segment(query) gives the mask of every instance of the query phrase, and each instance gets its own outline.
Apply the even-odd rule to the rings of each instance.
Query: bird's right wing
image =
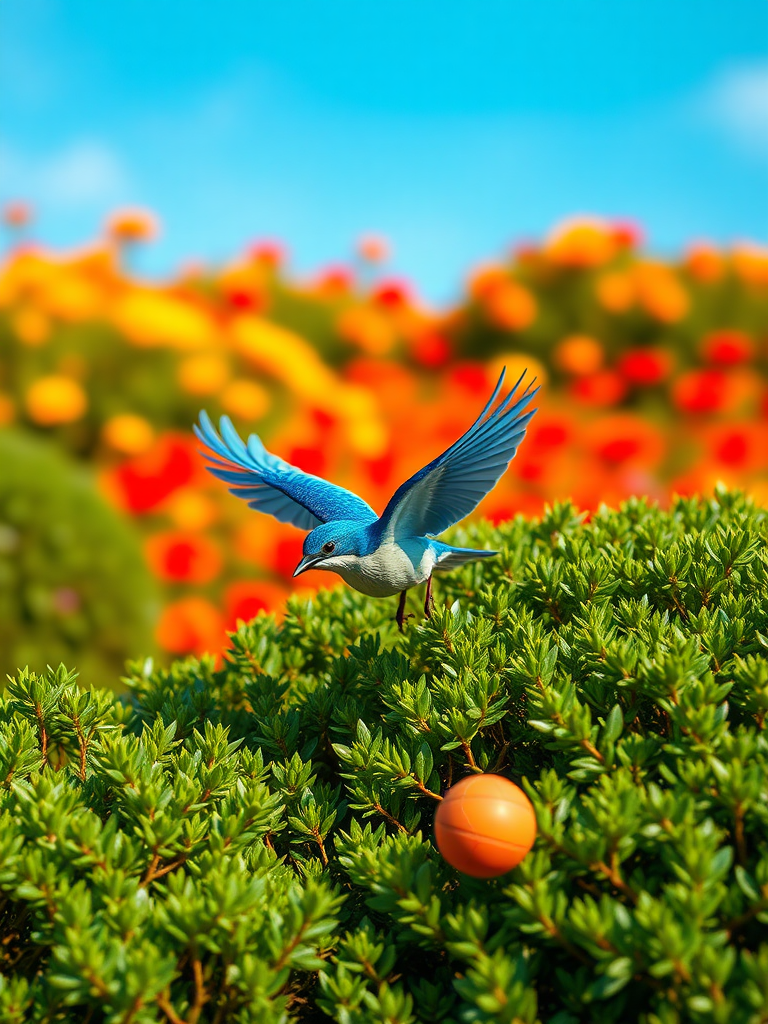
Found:
[[[201,411],[199,425],[194,426],[195,435],[210,450],[202,453],[208,462],[207,468],[213,475],[231,485],[230,492],[247,501],[250,507],[305,530],[312,530],[321,523],[337,519],[373,522],[378,517],[370,506],[354,493],[301,470],[268,452],[256,434],[250,435],[246,445],[237,433],[228,417],[220,418],[221,436],[217,433],[206,412]]]
[[[505,375],[503,370],[493,394],[474,424],[449,448],[398,488],[381,517],[382,536],[396,539],[408,536],[438,535],[468,515],[494,486],[505,471],[524,437],[527,425],[536,410],[525,410],[539,389],[531,390],[530,384],[518,399],[514,400],[525,373],[519,379],[509,395],[492,411],[492,406],[499,394]]]

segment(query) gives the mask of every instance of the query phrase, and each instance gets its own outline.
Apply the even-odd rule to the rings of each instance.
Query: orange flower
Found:
[[[213,541],[199,534],[170,531],[149,537],[146,542],[146,551],[147,559],[152,569],[159,578],[168,582],[180,582],[202,584],[210,582],[218,576],[222,567],[222,558],[218,547]]]
[[[577,376],[584,376],[596,373],[602,367],[604,352],[601,343],[590,336],[574,334],[563,339],[554,349],[553,358],[556,365],[565,372]]]
[[[15,412],[15,405],[13,400],[10,396],[0,393],[0,426],[5,426],[13,421]]]
[[[370,355],[385,355],[393,348],[395,341],[394,331],[388,319],[380,312],[368,306],[353,306],[343,311],[339,316],[336,327],[340,336]]]
[[[50,321],[41,310],[33,306],[22,307],[12,318],[12,329],[20,340],[28,346],[40,346],[48,340],[51,330]]]
[[[252,262],[267,268],[275,269],[283,264],[286,259],[286,250],[282,243],[275,240],[263,240],[252,245],[249,250],[249,257]]]
[[[619,358],[617,368],[619,372],[628,383],[637,386],[651,386],[659,383],[668,376],[672,366],[672,358],[669,352],[660,348],[645,347],[629,349]]]
[[[754,357],[755,347],[751,338],[746,332],[734,329],[726,329],[712,332],[706,335],[702,342],[702,353],[705,360],[722,366],[734,365],[748,361]]]
[[[566,221],[554,230],[547,241],[544,252],[552,262],[560,266],[576,268],[590,268],[603,265],[613,258],[617,250],[617,241],[609,225],[598,219],[587,218]]]
[[[537,314],[537,302],[532,293],[522,285],[510,279],[491,289],[485,298],[485,311],[488,318],[495,325],[505,330],[512,331],[524,330],[532,324]]]
[[[314,290],[320,294],[331,298],[348,294],[354,289],[354,278],[351,270],[344,266],[334,266],[326,268],[319,272],[314,284]]]
[[[88,402],[86,394],[80,384],[69,377],[61,375],[51,375],[37,379],[29,388],[26,395],[26,405],[30,419],[37,424],[47,426],[70,423],[82,418],[87,408]]]
[[[478,267],[470,274],[467,288],[471,297],[476,300],[482,299],[490,294],[495,288],[509,280],[509,272],[501,266],[492,264]]]
[[[208,652],[219,652],[225,637],[225,622],[223,616],[210,602],[199,596],[189,596],[168,605],[162,611],[156,633],[157,641],[163,649],[173,654],[194,654],[198,656]]]
[[[178,368],[178,380],[183,390],[190,394],[197,395],[210,395],[218,393],[226,382],[229,376],[229,365],[226,359],[215,353],[203,353],[198,355],[189,356],[181,362]]]
[[[664,323],[674,323],[682,319],[687,314],[690,304],[688,293],[669,267],[659,263],[637,264],[634,270],[634,279],[639,302],[650,316]]]
[[[725,262],[723,256],[715,247],[706,243],[698,243],[689,247],[685,256],[684,265],[692,277],[703,283],[714,283],[722,278],[725,268]]]
[[[627,312],[635,303],[636,295],[635,283],[629,273],[621,271],[611,271],[601,275],[595,283],[595,292],[598,300],[603,307],[610,312],[618,314]]]
[[[32,220],[32,208],[27,204],[20,201],[14,201],[5,205],[2,212],[2,218],[3,222],[7,227],[17,229],[24,227]]]
[[[102,435],[106,443],[117,452],[128,455],[136,455],[148,450],[154,441],[154,429],[146,419],[140,416],[132,414],[118,414],[106,421],[102,430]]]
[[[381,263],[388,259],[390,255],[390,247],[388,241],[381,236],[369,235],[361,238],[358,243],[357,248],[358,253],[363,260],[373,263]]]
[[[764,286],[768,284],[768,248],[750,244],[744,243],[733,248],[731,256],[732,265],[737,275],[749,285],[758,286]]]
[[[131,242],[150,241],[158,235],[159,225],[157,218],[148,211],[137,209],[126,209],[115,213],[107,220],[107,234],[118,242]]]

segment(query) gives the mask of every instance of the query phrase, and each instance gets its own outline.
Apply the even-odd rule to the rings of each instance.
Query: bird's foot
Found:
[[[425,618],[431,618],[432,611],[434,606],[434,602],[432,592],[432,577],[430,576],[427,581],[424,609]]]
[[[404,622],[411,618],[415,618],[415,615],[412,613],[407,613],[402,616],[395,616],[395,621],[397,622],[400,633],[404,633]]]
[[[404,621],[415,616],[411,613],[406,613],[405,609],[406,591],[403,591],[400,596],[398,608],[395,618],[400,632],[404,632]]]

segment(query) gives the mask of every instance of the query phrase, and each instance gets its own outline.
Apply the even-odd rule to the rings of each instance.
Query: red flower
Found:
[[[410,299],[410,287],[406,282],[394,280],[387,280],[381,282],[372,289],[371,296],[374,301],[380,305],[390,308],[399,308],[409,303]]]
[[[151,536],[146,543],[147,558],[155,574],[161,579],[171,582],[208,583],[219,575],[222,565],[222,561],[218,546],[206,537],[196,534],[172,531]]]
[[[744,433],[737,430],[729,433],[721,439],[715,450],[715,456],[721,462],[732,467],[741,467],[747,462],[749,451],[748,440]]]
[[[622,248],[634,249],[639,247],[643,241],[643,231],[641,227],[632,221],[616,221],[611,226],[611,235],[615,242]]]
[[[149,451],[124,463],[116,472],[115,479],[119,493],[127,509],[136,514],[145,513],[156,507],[174,491],[190,482],[195,474],[195,457],[191,443],[187,439],[166,435]]]
[[[248,623],[261,612],[276,611],[281,607],[286,597],[285,588],[264,580],[248,580],[234,583],[227,588],[225,597],[227,629],[236,630],[238,620]]]
[[[303,545],[303,540],[300,535],[292,531],[290,535],[281,537],[275,544],[273,563],[274,570],[287,579],[292,579],[294,571],[302,557]]]
[[[295,446],[289,452],[287,461],[298,468],[306,472],[316,476],[323,476],[326,468],[326,457],[322,449],[317,447],[301,446]]]
[[[239,286],[230,288],[227,293],[227,300],[230,306],[240,311],[259,312],[263,311],[266,304],[264,295],[259,289],[252,287],[243,287]]]
[[[724,371],[717,369],[692,370],[682,375],[675,381],[672,391],[674,404],[681,410],[690,413],[711,413],[720,410],[724,404],[727,380]]]
[[[736,365],[750,360],[754,354],[754,345],[749,335],[742,331],[735,330],[720,330],[706,335],[702,343],[702,352],[705,359],[709,362],[724,366]]]
[[[439,368],[446,364],[451,359],[451,347],[449,342],[443,335],[433,331],[427,331],[416,338],[412,344],[412,351],[413,357],[418,364],[429,369]]]
[[[486,393],[488,389],[488,376],[485,368],[481,363],[462,362],[454,364],[449,374],[451,382],[456,384],[472,393],[481,395]]]
[[[617,368],[626,381],[637,386],[651,386],[657,384],[667,377],[671,367],[672,359],[668,352],[662,349],[642,348],[628,350],[619,360]]]
[[[626,393],[626,384],[620,375],[614,371],[607,370],[576,379],[569,386],[569,391],[574,397],[587,404],[602,407],[607,407],[615,405],[622,401]]]

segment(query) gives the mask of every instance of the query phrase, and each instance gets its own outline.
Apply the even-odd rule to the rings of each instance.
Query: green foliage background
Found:
[[[127,657],[153,649],[152,628],[160,607],[157,586],[145,565],[141,544],[133,527],[99,495],[90,476],[48,444],[13,431],[0,430],[0,673],[12,673],[23,664],[40,671],[49,663],[67,662],[76,657],[82,673],[91,685],[110,685],[119,675]]]
[[[557,506],[537,525],[518,520],[495,531],[483,525],[455,535],[458,542],[498,546],[502,555],[440,579],[434,618],[412,621],[401,638],[390,619],[395,607],[346,590],[320,594],[312,605],[293,600],[283,625],[261,616],[233,637],[230,660],[221,671],[193,660],[158,672],[149,661],[130,667],[130,699],[79,687],[66,669],[16,677],[0,709],[0,886],[3,892],[0,1021],[217,1022],[474,1022],[576,1024],[768,1021],[768,831],[766,715],[768,708],[768,518],[738,495],[719,492],[713,501],[680,500],[666,513],[637,500],[581,523],[569,506]],[[471,770],[498,771],[524,786],[536,808],[540,833],[532,854],[511,874],[487,883],[461,876],[442,861],[431,840],[431,821],[442,790]]]

